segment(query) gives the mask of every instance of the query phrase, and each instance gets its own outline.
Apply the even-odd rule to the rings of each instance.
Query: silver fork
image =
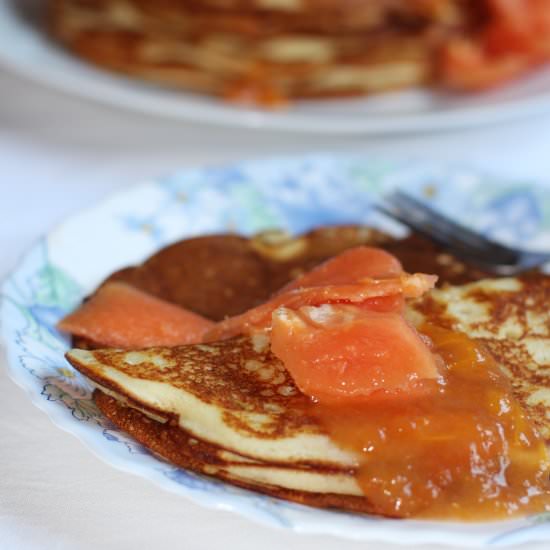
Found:
[[[474,264],[488,272],[503,275],[513,275],[536,267],[550,261],[550,252],[535,252],[507,246],[498,243],[462,225],[439,213],[419,200],[400,190],[397,190],[384,197],[383,203],[377,204],[377,209],[419,233],[442,245],[450,252],[470,263]]]

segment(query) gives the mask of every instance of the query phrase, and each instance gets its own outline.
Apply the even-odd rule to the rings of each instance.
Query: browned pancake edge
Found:
[[[115,399],[96,389],[93,395],[94,401],[103,414],[116,426],[127,433],[155,454],[177,466],[194,472],[228,482],[234,485],[285,500],[319,508],[331,508],[354,512],[380,515],[380,513],[366,497],[308,492],[286,489],[271,485],[247,483],[228,474],[223,468],[229,463],[219,458],[219,448],[206,442],[199,440],[179,427],[155,421],[139,411],[125,406]],[[261,461],[254,464],[261,465]]]

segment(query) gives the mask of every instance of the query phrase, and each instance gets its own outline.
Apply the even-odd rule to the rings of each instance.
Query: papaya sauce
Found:
[[[333,441],[341,447],[352,451],[358,456],[357,483],[378,513],[389,516],[481,521],[507,518],[550,509],[549,471],[550,465],[545,443],[530,423],[527,415],[513,395],[509,382],[489,353],[478,343],[461,333],[426,324],[420,331],[433,342],[432,351],[441,358],[443,376],[438,380],[417,381],[426,390],[422,392],[381,393],[361,402],[337,403],[311,403],[311,413],[316,415]]]

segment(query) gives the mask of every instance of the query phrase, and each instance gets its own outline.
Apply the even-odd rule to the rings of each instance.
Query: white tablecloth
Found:
[[[4,277],[34,240],[65,216],[124,186],[192,164],[319,150],[360,151],[370,156],[443,159],[453,163],[473,165],[514,175],[550,179],[550,118],[541,117],[510,124],[481,129],[433,135],[410,135],[397,138],[347,138],[263,133],[186,124],[112,109],[54,92],[0,71],[0,278]],[[7,377],[2,358],[0,362],[0,549],[156,549],[210,549],[269,550],[283,548],[301,550],[391,548],[386,545],[371,545],[342,541],[327,537],[303,536],[262,527],[230,513],[207,510],[159,489],[146,481],[107,466],[70,435],[55,427],[45,414],[33,407],[24,392]]]

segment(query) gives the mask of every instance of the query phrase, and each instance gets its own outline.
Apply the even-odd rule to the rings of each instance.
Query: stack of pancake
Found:
[[[340,508],[360,512],[388,514],[363,495],[356,479],[356,456],[333,443],[311,412],[310,399],[301,393],[282,364],[271,352],[268,337],[256,334],[213,343],[132,351],[101,349],[92,341],[77,336],[73,341],[79,349],[68,352],[67,359],[95,386],[94,401],[107,418],[158,455],[176,465],[267,494],[314,506]],[[222,319],[227,312],[238,313],[257,304],[293,277],[330,256],[360,244],[381,246],[397,255],[409,270],[422,269],[438,273],[443,281],[449,283],[408,305],[407,317],[418,327],[426,321],[465,333],[488,349],[512,384],[513,392],[548,445],[550,444],[549,383],[550,318],[547,305],[550,297],[550,277],[535,272],[521,278],[486,279],[486,274],[452,256],[415,234],[399,241],[368,227],[320,228],[303,236],[285,239],[283,234],[269,233],[251,239],[230,235],[200,237],[176,243],[158,252],[141,265],[117,271],[104,282],[120,281],[214,319]]]
[[[471,0],[52,0],[50,12],[51,29],[58,40],[78,55],[98,65],[155,82],[236,100],[246,100],[264,105],[275,105],[290,98],[358,95],[423,84],[437,79],[438,53],[442,45],[454,36],[466,33],[478,24],[481,17],[479,3]]]

